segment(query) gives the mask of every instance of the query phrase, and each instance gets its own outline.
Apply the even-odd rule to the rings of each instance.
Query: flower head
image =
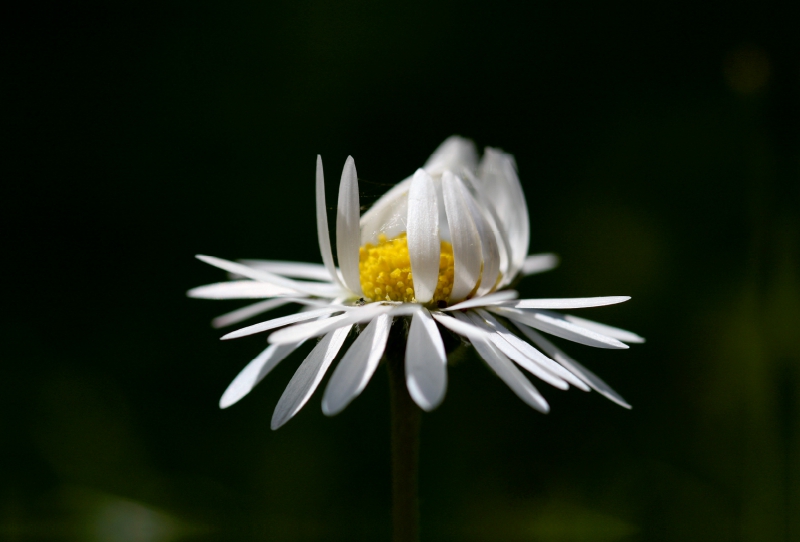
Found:
[[[479,162],[472,142],[456,136],[446,139],[423,167],[388,191],[361,217],[357,176],[352,156],[346,161],[340,182],[336,223],[337,268],[334,261],[328,228],[322,162],[317,158],[316,201],[318,237],[323,264],[254,260],[235,262],[202,255],[201,260],[236,275],[233,280],[190,289],[190,297],[217,299],[264,298],[259,302],[214,319],[215,327],[228,326],[290,302],[303,306],[298,313],[261,322],[224,335],[223,340],[274,330],[268,339],[270,346],[253,359],[227,388],[220,401],[222,409],[237,402],[286,357],[308,340],[321,338],[297,370],[278,403],[271,422],[275,430],[294,416],[310,398],[355,326],[365,326],[338,363],[325,389],[321,408],[329,416],[341,411],[362,392],[383,356],[393,321],[410,318],[405,354],[406,385],[412,398],[424,411],[436,408],[444,398],[447,384],[446,353],[440,329],[446,329],[472,344],[482,359],[523,401],[541,412],[549,411],[548,403],[519,368],[557,388],[593,389],[626,408],[630,406],[600,379],[545,338],[541,332],[590,346],[620,350],[644,339],[633,333],[573,316],[554,313],[550,309],[573,309],[614,304],[630,299],[624,296],[562,299],[521,299],[508,286],[518,278],[554,268],[558,260],[551,254],[528,256],[529,233],[528,212],[512,155],[488,148]]]

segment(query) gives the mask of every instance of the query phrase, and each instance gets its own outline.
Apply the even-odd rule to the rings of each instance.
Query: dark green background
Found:
[[[251,2],[239,4],[171,1],[154,3],[32,3],[4,17],[2,230],[4,242],[2,445],[0,452],[0,539],[168,542],[172,540],[388,540],[389,532],[388,393],[383,369],[343,415],[324,418],[318,392],[300,414],[277,433],[268,429],[273,407],[303,355],[288,358],[240,404],[221,412],[216,403],[229,382],[264,345],[263,336],[221,343],[209,319],[240,304],[185,299],[187,288],[222,279],[224,274],[193,259],[193,254],[319,261],[314,218],[314,159],[319,152],[327,165],[329,202],[347,154],[357,161],[363,205],[415,170],[445,137],[457,133],[515,154],[531,214],[531,252],[559,252],[562,267],[521,284],[524,296],[557,297],[632,295],[631,302],[580,314],[641,333],[649,341],[621,353],[568,344],[566,350],[604,378],[635,407],[627,412],[598,395],[539,386],[553,407],[546,417],[526,407],[472,355],[450,369],[447,399],[423,420],[421,475],[422,528],[425,541],[800,540],[800,70],[798,19],[778,2],[706,2],[694,4],[594,2]]]

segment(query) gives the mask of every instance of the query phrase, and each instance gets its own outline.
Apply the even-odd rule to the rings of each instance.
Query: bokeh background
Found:
[[[389,540],[388,376],[381,369],[361,397],[335,419],[322,416],[319,391],[300,414],[277,433],[268,429],[272,410],[303,355],[287,359],[242,402],[223,412],[216,405],[227,384],[264,345],[263,336],[222,343],[209,320],[241,304],[186,299],[185,290],[225,277],[192,255],[319,261],[314,219],[314,159],[319,152],[325,160],[330,202],[346,155],[355,156],[364,206],[420,166],[439,143],[454,132],[515,154],[531,214],[531,252],[558,252],[562,267],[521,283],[523,295],[546,297],[632,295],[625,305],[584,311],[582,315],[636,331],[649,340],[622,353],[563,345],[635,406],[628,412],[598,395],[539,386],[553,407],[546,417],[526,407],[472,355],[453,365],[444,405],[422,419],[421,504],[425,541],[800,540],[800,33],[787,3],[713,1],[693,4],[596,2],[194,2],[170,1],[137,3],[89,2],[24,3],[4,17],[2,90],[4,287],[0,470],[0,538],[11,541],[50,540],[145,542],[259,540]]]

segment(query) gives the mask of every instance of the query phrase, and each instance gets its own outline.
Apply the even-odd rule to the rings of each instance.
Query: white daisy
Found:
[[[550,254],[528,256],[529,229],[527,208],[512,156],[490,147],[479,162],[472,142],[456,136],[447,139],[420,170],[388,191],[361,217],[355,161],[348,156],[341,178],[337,210],[336,241],[339,268],[335,267],[328,230],[322,162],[317,158],[316,187],[317,230],[323,264],[249,260],[238,263],[200,254],[199,259],[235,275],[233,280],[190,289],[189,297],[216,299],[266,299],[214,319],[214,327],[227,326],[288,303],[304,305],[302,311],[246,327],[221,337],[227,340],[276,329],[268,338],[270,345],[243,369],[223,394],[219,406],[224,409],[241,399],[282,360],[308,340],[321,338],[290,380],[273,414],[271,426],[275,430],[294,416],[310,398],[355,326],[366,325],[338,363],[325,389],[321,407],[326,415],[337,414],[362,392],[381,360],[393,321],[410,318],[405,355],[405,378],[410,396],[422,410],[431,411],[443,401],[447,385],[446,354],[439,326],[467,340],[490,367],[525,403],[546,414],[550,406],[519,368],[564,391],[571,385],[587,392],[591,388],[624,407],[631,407],[610,387],[544,337],[540,332],[599,348],[622,349],[644,340],[634,333],[551,310],[594,307],[627,301],[626,296],[560,299],[521,299],[508,286],[520,277],[554,268],[558,259]]]

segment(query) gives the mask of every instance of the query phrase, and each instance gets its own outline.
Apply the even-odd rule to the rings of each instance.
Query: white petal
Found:
[[[487,193],[487,186],[479,179],[473,175],[467,175],[465,178],[469,184],[474,193],[477,194],[476,199],[480,203],[480,207],[486,212],[485,217],[488,221],[490,230],[494,232],[498,243],[499,255],[499,269],[503,276],[498,284],[498,288],[509,284],[514,278],[510,271],[511,266],[510,257],[511,251],[508,233],[498,216],[494,205],[494,201]]]
[[[412,398],[419,407],[426,411],[430,411],[436,408],[443,400],[447,385],[446,356],[443,342],[435,322],[426,309],[420,308],[413,316],[407,340],[405,359],[405,368],[407,388]]]
[[[223,282],[200,286],[192,289],[187,292],[187,296],[192,298],[211,299],[256,299],[295,294],[299,293],[294,290],[261,282],[250,280],[238,280],[234,281]]]
[[[570,387],[565,380],[556,376],[551,372],[545,370],[526,356],[500,335],[485,321],[478,314],[470,312],[465,315],[476,325],[490,333],[490,340],[502,353],[535,376],[547,383],[559,389],[565,390]]]
[[[584,382],[557,363],[540,352],[535,348],[512,333],[487,311],[483,309],[477,309],[476,312],[490,325],[496,330],[496,333],[502,337],[529,359],[547,371],[558,377],[562,378],[582,391],[590,391]]]
[[[594,307],[610,305],[625,302],[631,298],[628,296],[609,296],[605,297],[579,298],[536,299],[525,299],[510,303],[504,303],[505,306],[521,309],[568,309]]]
[[[436,321],[453,332],[461,336],[465,337],[471,341],[480,339],[489,341],[489,334],[485,331],[470,323],[468,319],[457,319],[443,314],[439,312],[432,312],[431,315]],[[452,315],[460,318],[464,314],[457,312]]]
[[[529,326],[562,338],[590,346],[612,349],[628,349],[628,346],[615,339],[573,324],[554,314],[540,311],[525,311],[510,308],[493,306],[488,308],[496,313],[513,320],[519,321]]]
[[[512,280],[521,267],[527,254],[529,242],[529,217],[525,198],[516,171],[516,166],[512,156],[494,149],[486,148],[479,170],[479,177],[486,187],[486,192],[494,204],[501,228],[505,231],[508,237],[510,253],[510,266],[508,276],[504,276],[504,280]]]
[[[463,196],[460,179],[446,170],[442,177],[442,187],[444,200],[450,232],[454,259],[454,282],[450,298],[451,302],[457,302],[462,300],[474,289],[480,278],[481,272],[482,249],[479,235]]]
[[[408,210],[408,194],[412,178],[409,177],[389,190],[382,196],[360,218],[361,236],[361,245],[369,243],[376,244],[380,233],[385,234],[389,239],[393,239],[406,230]]]
[[[316,165],[316,213],[318,240],[321,254],[326,272],[328,276],[327,280],[333,280],[340,285],[343,286],[337,270],[335,266],[331,247],[327,216],[327,210],[325,192],[324,174],[321,156],[318,154]]]
[[[345,314],[328,319],[296,325],[274,333],[268,338],[269,342],[274,344],[291,343],[320,336],[338,327],[350,324],[364,323],[382,314],[389,312],[393,306],[373,303],[365,306],[351,309]]]
[[[340,412],[363,391],[373,374],[379,363],[385,348],[392,322],[392,317],[388,314],[383,314],[372,320],[369,324],[361,333],[338,364],[329,381],[322,399],[322,410],[325,415],[332,416]]]
[[[212,327],[219,328],[234,324],[261,313],[283,305],[289,303],[295,303],[308,306],[321,308],[339,306],[341,310],[346,310],[346,308],[328,300],[322,300],[305,298],[287,297],[280,297],[250,305],[220,316],[212,320]]]
[[[239,262],[249,267],[254,269],[267,271],[271,273],[286,277],[315,280],[315,281],[332,282],[332,278],[325,266],[316,263],[253,259],[238,259]]]
[[[539,333],[522,324],[517,322],[513,322],[520,330],[526,336],[535,343],[551,357],[582,379],[593,389],[604,396],[623,407],[630,409],[631,407],[627,402],[600,378],[573,359],[568,356]]]
[[[283,393],[274,411],[270,427],[274,430],[279,428],[295,415],[305,404],[313,393],[333,360],[341,348],[352,326],[347,325],[327,334],[317,345],[303,362],[293,376]]]
[[[281,361],[299,347],[301,343],[282,345],[271,345],[250,362],[235,378],[224,392],[219,403],[220,408],[226,408],[234,404],[246,395]]]
[[[619,340],[626,343],[644,343],[645,339],[632,332],[600,323],[570,315],[563,315],[566,320],[579,326],[596,332]]]
[[[363,293],[360,284],[359,263],[360,230],[359,221],[360,213],[357,174],[353,158],[348,155],[342,174],[339,191],[337,214],[337,227],[336,232],[338,260],[344,282],[350,291],[359,296]]]
[[[526,276],[551,270],[557,266],[559,262],[558,256],[550,253],[540,254],[527,256],[522,264],[521,273]]]
[[[462,194],[467,205],[474,223],[478,232],[481,244],[482,254],[482,263],[483,263],[479,287],[475,296],[482,296],[494,289],[498,278],[500,262],[499,250],[496,236],[494,232],[491,228],[488,220],[469,191],[463,183],[461,183]]]
[[[213,319],[211,324],[215,328],[219,328],[238,323],[251,317],[284,305],[293,302],[293,298],[276,298],[256,303],[233,311],[222,315]]]
[[[443,311],[453,311],[502,303],[506,302],[517,297],[519,293],[513,290],[504,290],[501,291],[485,295],[481,297],[475,297],[443,309]]]
[[[251,279],[281,287],[290,289],[294,291],[321,297],[335,297],[341,294],[341,288],[331,284],[312,283],[292,280],[263,270],[257,270],[242,264],[210,256],[202,255],[196,255],[198,259],[213,266]]]
[[[331,306],[333,307],[323,308],[305,312],[302,312],[273,319],[240,329],[225,335],[221,339],[225,340],[232,339],[254,334],[310,319],[345,310],[340,306]]]
[[[469,338],[478,353],[492,369],[512,390],[519,397],[530,406],[544,413],[549,412],[549,406],[546,401],[538,391],[515,365],[486,338],[481,336]],[[463,322],[468,318],[463,313],[456,313],[456,317]]]
[[[408,233],[407,237],[409,256],[412,270],[415,298],[418,303],[427,303],[432,299],[438,280],[440,253],[440,245],[438,223],[438,208],[435,189],[431,178],[424,170],[418,169],[413,178],[408,197]]]
[[[477,155],[475,147],[472,141],[459,136],[451,136],[444,141],[434,152],[425,164],[423,168],[431,175],[441,175],[446,169],[461,174],[464,170],[471,171],[475,169],[477,161]]]

